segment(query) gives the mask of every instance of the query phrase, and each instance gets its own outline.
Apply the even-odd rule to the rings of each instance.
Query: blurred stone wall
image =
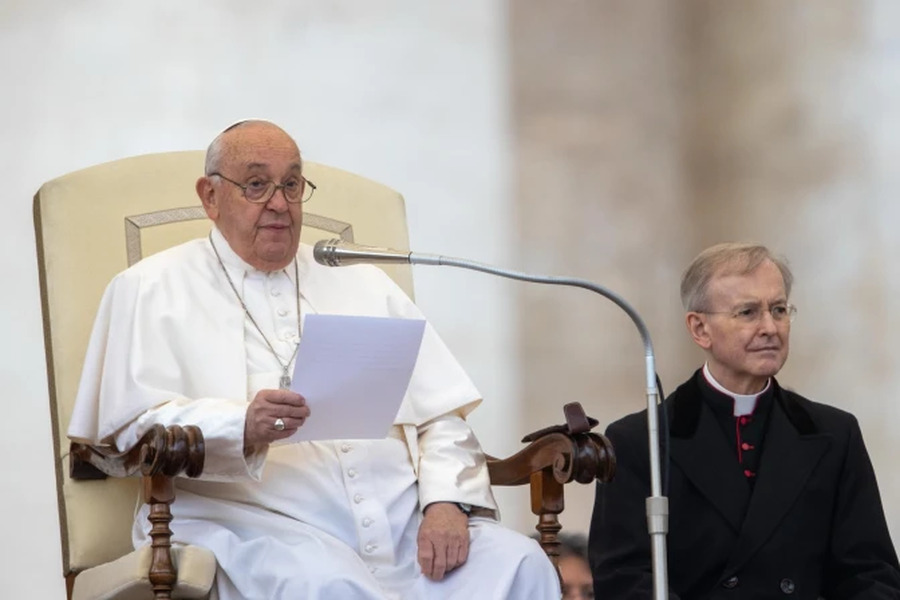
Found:
[[[702,354],[689,342],[678,297],[679,276],[693,256],[707,245],[726,240],[759,240],[788,258],[796,275],[793,299],[801,310],[792,332],[792,355],[779,381],[813,399],[849,410],[858,416],[877,472],[894,539],[900,538],[900,487],[891,435],[900,425],[900,408],[893,392],[900,382],[895,309],[900,270],[896,264],[899,178],[891,160],[900,141],[900,6],[886,2],[825,1],[813,4],[775,0],[735,3],[709,0],[569,1],[554,3],[520,0],[509,3],[515,172],[514,204],[521,269],[583,277],[610,287],[631,302],[649,325],[665,392],[670,392],[702,362]],[[561,404],[578,399],[604,424],[644,406],[644,366],[638,334],[625,315],[603,298],[581,291],[520,285],[518,293],[521,379],[528,417],[536,422],[559,421]],[[587,485],[569,494],[563,525],[576,529],[587,528],[593,494]]]

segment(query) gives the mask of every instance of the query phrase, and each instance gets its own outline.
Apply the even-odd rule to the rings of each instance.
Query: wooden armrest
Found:
[[[140,471],[143,476],[164,475],[172,478],[183,473],[189,477],[196,477],[201,474],[204,466],[205,448],[201,430],[195,426],[169,426],[155,425],[145,433],[135,446],[124,452],[117,452],[110,448],[73,442],[70,446],[70,478],[77,480],[103,479],[108,476],[119,477],[127,477]]]
[[[594,481],[609,482],[615,474],[615,454],[611,443],[604,435],[589,432],[599,422],[586,416],[579,402],[564,406],[566,424],[545,428],[528,435],[522,441],[529,444],[513,456],[503,459],[487,456],[487,462],[492,485],[514,486],[529,483],[531,495],[531,510],[538,518],[537,530],[540,534],[540,543],[553,562],[557,565],[559,549],[558,534],[561,529],[557,516],[564,510],[564,495],[563,486],[573,480],[586,485]]]
[[[148,519],[152,525],[150,533],[152,554],[149,578],[156,600],[169,599],[177,577],[170,551],[172,532],[169,525],[172,519],[170,505],[175,499],[174,478],[182,474],[188,477],[197,477],[203,472],[205,448],[201,430],[195,426],[170,426],[154,425],[138,442],[134,447],[124,452],[117,452],[107,447],[76,443],[70,445],[70,477],[75,480],[89,480],[102,479],[108,476],[126,477],[140,472],[142,477],[143,499],[150,507]],[[71,592],[72,580],[68,586]]]
[[[575,434],[552,433],[545,435],[531,443],[513,456],[503,459],[488,456],[487,461],[492,485],[511,486],[523,485],[530,481],[533,474],[546,469],[551,472],[555,480],[562,484],[574,481],[585,484],[598,480],[602,482],[610,481],[614,475],[615,467],[614,451],[610,442],[605,436],[593,433]]]

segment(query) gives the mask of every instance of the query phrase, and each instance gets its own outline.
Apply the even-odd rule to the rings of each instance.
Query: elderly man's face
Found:
[[[235,252],[250,265],[265,272],[279,270],[290,264],[297,251],[302,223],[302,203],[288,203],[281,190],[277,190],[268,202],[260,204],[251,203],[244,198],[241,188],[219,177],[204,177],[197,182],[197,189],[208,215],[217,225]],[[299,151],[293,140],[282,130],[272,125],[263,123],[243,126],[226,133],[225,145],[218,171],[225,177],[245,185],[252,180],[257,179],[279,183],[301,175],[302,165]]]
[[[790,320],[783,309],[788,302],[780,269],[768,259],[753,271],[744,275],[726,273],[715,275],[708,285],[708,312],[689,312],[686,318],[688,327],[695,342],[707,352],[710,371],[719,383],[732,392],[751,395],[762,390],[768,378],[777,374],[787,359],[789,348]],[[756,320],[746,317],[755,314]]]

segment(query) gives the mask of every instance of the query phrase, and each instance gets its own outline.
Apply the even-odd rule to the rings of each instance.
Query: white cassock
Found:
[[[131,447],[152,424],[195,424],[203,430],[206,452],[204,472],[200,479],[177,478],[172,528],[175,542],[202,545],[214,551],[219,567],[213,596],[222,599],[483,599],[559,599],[560,590],[556,572],[536,542],[485,517],[470,518],[470,553],[466,564],[435,583],[424,577],[418,568],[416,539],[422,508],[435,501],[459,502],[496,510],[483,451],[463,418],[480,402],[479,393],[430,325],[426,328],[412,380],[390,434],[385,440],[345,440],[284,444],[245,457],[242,437],[247,406],[259,390],[277,388],[282,368],[254,326],[249,322],[207,239],[193,241],[149,257],[118,275],[108,286],[97,315],[68,435],[74,440]],[[270,273],[258,271],[238,257],[215,227],[210,235],[238,292],[284,364],[289,360],[298,340],[296,290],[300,288],[300,314],[322,313],[423,319],[419,310],[382,270],[366,265],[336,269],[317,265],[308,246],[301,246],[297,258],[299,279],[295,283],[293,267]],[[149,543],[146,505],[136,515],[133,537],[136,546]]]

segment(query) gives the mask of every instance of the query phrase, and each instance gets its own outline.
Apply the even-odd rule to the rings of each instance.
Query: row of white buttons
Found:
[[[285,317],[289,314],[288,310],[284,308],[277,309],[277,315],[280,317]],[[270,291],[271,296],[275,297],[279,297],[281,294],[281,290],[277,288],[272,288]],[[282,339],[286,341],[290,339],[288,336],[283,334]],[[276,274],[274,273],[269,273],[270,281]],[[287,335],[294,335],[293,332]]]
[[[368,528],[374,524],[374,518],[366,517],[362,519],[361,523],[363,527]],[[364,551],[370,554],[377,550],[377,545],[370,543],[364,547]],[[342,453],[348,453],[352,451],[352,446],[348,443],[342,443],[340,449]],[[366,500],[362,494],[355,494],[353,498],[354,503],[359,504]],[[348,477],[355,478],[358,474],[357,469],[351,468],[347,470]],[[373,566],[370,570],[374,573],[376,569]]]
[[[362,526],[368,528],[374,523],[374,519],[367,517],[362,520]],[[352,446],[347,443],[343,443],[340,448],[341,452],[348,453],[352,450]],[[351,468],[347,470],[347,475],[351,478],[355,478],[358,473],[355,469]],[[354,497],[354,502],[358,504],[362,502],[365,498],[360,494],[356,494]],[[372,552],[375,548],[375,546],[370,544],[366,548],[366,552]]]

